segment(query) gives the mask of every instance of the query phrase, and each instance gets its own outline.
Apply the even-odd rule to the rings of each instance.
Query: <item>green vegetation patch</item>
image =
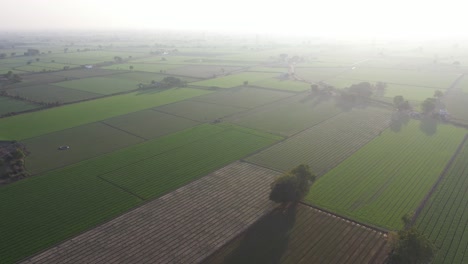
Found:
[[[107,173],[103,177],[117,185],[138,195],[146,199],[161,195],[199,177],[208,173],[248,154],[256,150],[269,145],[275,142],[277,137],[266,134],[258,135],[259,134],[249,133],[232,126],[226,129],[224,126],[222,132],[193,142],[176,149],[171,150],[141,161],[118,170]]]
[[[405,214],[415,210],[438,177],[460,143],[466,131],[452,126],[439,124],[434,133],[429,133],[421,121],[411,121],[398,132],[387,130],[318,180],[312,187],[306,201],[358,220],[391,229],[402,229],[401,217]]]
[[[156,110],[183,117],[193,120],[204,122],[211,122],[219,118],[222,118],[232,114],[243,111],[246,109],[227,105],[223,105],[214,103],[201,102],[192,100],[186,100],[184,101],[178,102],[170,104],[155,108]]]
[[[435,242],[438,249],[436,257],[433,263],[466,263],[468,260],[468,254],[466,246],[468,243],[468,232],[466,232],[466,228],[468,220],[468,197],[466,191],[468,188],[468,142],[465,142],[462,149],[456,157],[452,165],[447,172],[443,180],[424,208],[417,222],[418,229],[428,236],[428,238]]]
[[[137,89],[139,82],[134,80],[126,79],[114,80],[116,79],[101,77],[94,77],[92,78],[88,78],[76,80],[61,82],[53,84],[61,87],[73,89],[88,92],[96,93],[106,95],[122,92],[133,90]]]
[[[180,67],[176,68],[167,70],[168,75],[169,74],[187,76],[191,77],[200,78],[212,78],[217,76],[221,76],[229,72],[239,70],[242,68],[238,67],[223,65],[187,65]]]
[[[457,122],[463,123],[467,125],[468,125],[468,113],[467,109],[468,103],[468,93],[460,92],[462,91],[453,90],[447,95],[442,99],[446,106],[451,118],[452,119]]]
[[[126,63],[122,64],[114,64],[110,66],[103,67],[103,69],[116,70],[131,70],[132,66],[134,71],[139,71],[148,72],[161,73],[164,71],[174,68],[178,67],[178,65],[166,64],[157,64],[151,63],[153,64],[147,63],[143,64],[143,63]]]
[[[184,118],[164,113],[158,112],[154,110],[144,110],[104,120],[103,122],[111,126],[138,136],[147,139],[153,138],[168,134],[200,124],[198,122]]]
[[[194,100],[226,106],[230,106],[246,108],[252,108],[260,106],[265,104],[274,102],[293,95],[292,93],[280,91],[275,91],[258,88],[250,87],[238,87],[221,91],[203,96],[198,97]]]
[[[347,71],[339,77],[371,81],[378,81],[390,83],[411,85],[414,86],[420,86],[444,89],[448,88],[459,76],[459,74],[433,71],[412,70],[408,70],[385,68],[366,68],[357,66],[354,70]]]
[[[245,72],[238,74],[225,76],[207,80],[195,82],[191,83],[191,85],[211,87],[229,88],[244,85],[244,82],[253,83],[262,80],[271,78],[276,76],[279,74],[273,73],[249,72]]]
[[[72,102],[94,98],[103,96],[101,94],[78,90],[73,89],[69,89],[57,86],[51,85],[34,85],[36,86],[31,86],[9,89],[7,92],[12,95],[17,96],[38,102],[53,103],[57,102],[62,103]]]
[[[0,119],[0,138],[7,139],[14,139],[19,140],[37,136],[68,128],[98,121],[112,117],[137,111],[186,99],[205,94],[211,93],[210,91],[193,89],[178,88],[154,93],[141,93],[137,92],[84,102],[78,104],[68,105],[43,111],[31,113]]]
[[[252,85],[269,88],[281,90],[291,91],[298,92],[309,90],[310,90],[310,84],[305,82],[296,81],[288,80],[281,80],[277,78],[270,78],[272,79],[268,79],[252,83]]]
[[[31,154],[27,156],[25,163],[28,171],[33,174],[41,173],[50,170],[68,165],[106,153],[138,143],[143,141],[143,139],[101,123],[93,123],[85,125],[63,130],[21,141],[26,145]],[[64,150],[58,150],[62,146],[67,146],[71,148]]]
[[[269,104],[231,117],[227,120],[240,125],[272,133],[276,133],[284,135],[290,135],[310,127],[336,115],[342,111],[342,110],[333,99],[316,97],[310,95],[300,94],[289,98],[278,101],[273,104]]]
[[[338,76],[347,70],[346,68],[332,67],[321,68],[315,67],[306,68],[296,67],[295,72],[295,73],[297,77],[305,80],[311,82],[316,82],[326,80],[328,80],[337,76]]]
[[[0,228],[0,253],[3,262],[12,263],[99,224],[141,203],[143,201],[130,193],[134,191],[144,197],[155,197],[181,186],[190,181],[262,147],[272,144],[276,139],[267,134],[258,136],[238,130],[234,127],[227,128],[220,126],[204,124],[196,127],[90,159],[50,172],[20,181],[0,188],[2,224]],[[116,182],[110,185],[109,180]],[[118,187],[115,183],[123,185]]]
[[[74,69],[55,72],[53,74],[58,76],[62,76],[66,78],[83,78],[98,77],[111,75],[116,74],[118,74],[126,71],[117,71],[107,70],[99,68],[85,69],[87,68],[83,68],[79,69]]]
[[[122,80],[120,79],[137,81],[139,83],[149,84],[153,81],[159,82],[169,75],[159,74],[160,73],[139,72],[135,71],[133,72],[126,73],[111,75],[112,76],[107,76],[107,78],[117,79]],[[176,77],[183,81],[190,82],[195,81],[198,79],[186,77]]]
[[[390,111],[383,109],[373,107],[369,107],[364,109],[354,109],[348,112],[344,112],[321,123],[288,139],[273,146],[247,159],[249,161],[262,166],[272,168],[277,170],[286,171],[298,164],[308,164],[316,175],[321,176],[350,156],[375,137],[388,126],[390,118]]]
[[[40,105],[27,102],[10,98],[4,97],[0,97],[0,115],[1,115],[14,112],[19,112],[33,109],[41,107]],[[1,137],[1,132],[0,134],[0,139]]]
[[[414,101],[418,101],[422,102],[423,101],[427,98],[432,97],[434,96],[434,92],[438,89],[432,89],[430,88],[413,86],[393,84],[388,84],[386,88],[385,89],[384,96],[386,97],[393,98],[398,95],[402,95],[406,100]]]

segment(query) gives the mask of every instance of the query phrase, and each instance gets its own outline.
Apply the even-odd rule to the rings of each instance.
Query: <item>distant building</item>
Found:
[[[85,65],[85,68],[88,69],[92,69],[93,67],[93,65]]]

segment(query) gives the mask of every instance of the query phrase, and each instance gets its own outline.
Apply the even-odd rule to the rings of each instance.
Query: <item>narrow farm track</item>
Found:
[[[285,210],[278,208],[263,217],[242,234],[205,259],[202,263],[206,264],[221,263],[383,263],[389,248],[386,240],[385,234],[303,204]]]
[[[269,184],[279,173],[247,163],[235,162],[204,177],[155,200],[147,203],[115,219],[28,259],[22,263],[191,263],[198,262],[211,254],[217,249],[246,229],[258,219],[273,209],[274,204],[268,200]]]

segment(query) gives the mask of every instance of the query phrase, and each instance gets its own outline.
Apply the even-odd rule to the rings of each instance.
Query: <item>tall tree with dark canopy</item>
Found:
[[[305,197],[309,191],[310,187],[315,180],[315,175],[312,174],[308,165],[301,164],[295,168],[288,172],[282,175],[275,179],[271,186],[271,190],[269,198],[273,201],[279,203],[295,203],[299,201]]]

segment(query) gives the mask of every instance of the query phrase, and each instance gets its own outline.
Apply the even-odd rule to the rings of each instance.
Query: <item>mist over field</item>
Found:
[[[463,1],[365,1],[233,1],[109,1],[19,0],[1,3],[0,28],[0,263],[429,263],[468,263],[468,195],[468,38]]]

